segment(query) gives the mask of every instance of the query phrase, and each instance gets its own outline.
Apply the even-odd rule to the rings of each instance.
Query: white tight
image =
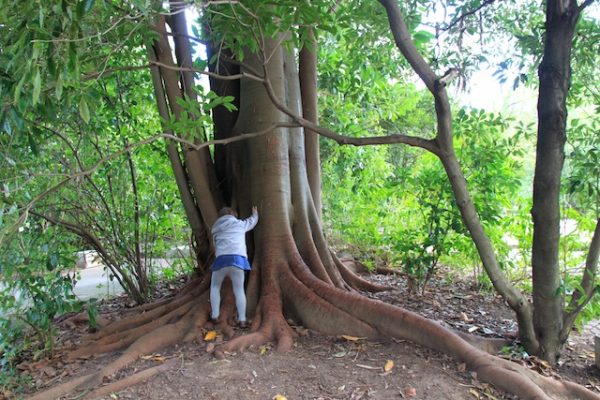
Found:
[[[214,321],[219,317],[221,300],[220,291],[224,278],[229,276],[232,282],[238,316],[238,320],[241,322],[246,322],[246,298],[244,290],[245,271],[237,267],[229,266],[221,268],[216,271],[212,271],[210,294],[211,312],[211,317]]]

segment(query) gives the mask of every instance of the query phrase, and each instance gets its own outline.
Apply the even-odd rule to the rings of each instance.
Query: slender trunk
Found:
[[[317,43],[313,30],[309,28],[307,41],[304,45],[299,54],[299,75],[302,105],[302,114],[305,119],[315,124],[318,124],[317,85]],[[319,135],[315,132],[306,129],[305,134],[305,150],[308,179],[315,207],[319,215],[321,215],[321,183],[320,160]]]
[[[579,313],[585,306],[592,299],[596,292],[595,282],[597,273],[598,262],[600,257],[600,219],[598,219],[596,225],[593,236],[590,243],[580,287],[573,292],[569,305],[565,312],[563,319],[563,325],[560,339],[562,344],[566,341],[573,326],[576,318]]]
[[[134,211],[134,244],[134,263],[136,274],[137,272],[139,287],[140,291],[145,298],[149,295],[148,290],[148,284],[146,272],[146,266],[144,266],[142,262],[140,232],[140,214],[139,197],[136,171],[131,152],[129,150],[126,155],[130,172],[131,180],[131,185],[134,198],[134,205],[133,203]],[[128,146],[128,141],[126,138],[123,145]]]
[[[200,211],[202,219],[207,227],[211,226],[217,217],[218,200],[212,192],[207,170],[210,165],[209,160],[202,156],[202,151],[195,150],[189,146],[183,144],[182,149],[185,166],[198,208]],[[176,67],[172,57],[171,50],[167,38],[166,28],[163,16],[156,27],[161,37],[154,44],[156,51],[157,60],[162,64],[168,66],[159,68],[170,111],[177,121],[184,111],[178,100],[184,99],[179,86],[179,78],[176,71]],[[186,139],[193,139],[188,136]]]
[[[185,170],[175,141],[167,140],[167,152],[184,210],[192,231],[194,246],[197,260],[200,264],[208,259],[210,251],[206,229],[203,221],[190,188],[189,181]],[[168,121],[170,115],[159,67],[153,66],[151,72],[157,106],[165,131],[172,134],[174,133],[165,128],[164,121]],[[155,46],[148,50],[150,62],[157,61],[156,51],[161,51]],[[198,265],[199,269],[203,269],[204,265]]]
[[[197,96],[195,78],[195,74],[190,70],[193,66],[192,57],[192,49],[189,41],[186,20],[184,12],[186,5],[180,2],[171,0],[171,6],[173,13],[169,19],[169,24],[174,35],[175,54],[178,65],[184,69],[179,73],[181,85],[185,98],[197,102]],[[196,169],[197,164],[201,166],[200,170],[193,173],[197,174],[202,173],[204,176],[197,178],[205,183],[202,185],[208,185],[210,195],[213,197],[213,201],[216,205],[216,209],[220,208],[223,202],[221,193],[218,187],[214,164],[208,146],[199,150],[188,149],[189,157],[195,161],[192,161],[194,165],[192,168]],[[207,140],[206,132],[202,132],[202,136],[194,138],[194,143],[199,143]],[[202,211],[206,214],[210,211]],[[189,118],[195,119],[193,115]]]
[[[404,56],[435,98],[435,105],[437,121],[437,136],[435,140],[436,147],[433,151],[442,161],[452,187],[454,195],[464,223],[470,233],[487,274],[498,293],[503,296],[515,312],[519,325],[519,335],[527,350],[533,354],[538,349],[533,327],[532,314],[530,304],[520,291],[510,282],[498,264],[492,244],[484,230],[467,188],[467,184],[455,154],[453,146],[451,108],[445,88],[446,82],[437,76],[418,51],[413,42],[397,2],[390,0],[379,0],[387,12],[390,26],[397,46]]]
[[[223,145],[216,145],[214,151],[214,158],[215,168],[219,189],[222,193],[225,204],[231,205],[232,201],[233,183],[232,176],[237,175],[234,171],[239,171],[239,167],[233,164],[234,160],[232,159],[231,154],[232,149],[237,148],[239,144],[231,144],[227,146]],[[231,137],[233,133],[233,128],[239,115],[237,110],[230,111],[221,104],[212,110],[212,117],[214,125],[214,139],[225,139]],[[225,60],[232,57],[230,50],[219,48],[214,48],[212,44],[207,45],[208,60],[218,55],[217,60],[209,65],[209,70],[214,73],[225,76],[236,75],[240,70],[239,66]],[[239,80],[227,80],[210,77],[209,80],[211,90],[219,96],[230,96],[234,98],[233,104],[239,109],[240,105],[239,97],[240,89],[240,84]]]
[[[547,2],[546,19],[546,32],[543,57],[539,69],[538,128],[535,172],[533,186],[533,204],[531,212],[534,226],[532,249],[532,280],[533,286],[534,324],[540,347],[537,355],[550,362],[556,362],[561,345],[560,334],[562,330],[564,298],[561,289],[559,262],[560,218],[560,190],[561,174],[564,161],[564,148],[566,140],[566,126],[567,114],[566,101],[570,84],[570,61],[573,35],[578,16],[576,1],[550,0]]]

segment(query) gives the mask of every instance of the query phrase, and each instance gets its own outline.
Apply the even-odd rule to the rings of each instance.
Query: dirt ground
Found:
[[[108,399],[278,399],[278,395],[291,400],[298,399],[512,399],[481,382],[461,364],[446,356],[405,341],[374,342],[349,336],[326,337],[296,326],[299,336],[292,351],[278,354],[269,346],[250,349],[242,353],[230,354],[220,361],[207,351],[212,345],[201,337],[191,343],[166,349],[163,353],[147,355],[106,382],[121,378],[149,367],[173,360],[173,366],[144,382],[103,398]],[[424,295],[408,295],[405,279],[400,276],[386,275],[371,275],[374,281],[391,286],[393,290],[369,296],[410,309],[459,330],[489,337],[502,337],[516,330],[512,313],[498,297],[475,290],[466,282],[450,282],[440,279],[434,280]],[[547,375],[573,380],[600,392],[600,371],[594,366],[593,333],[586,330],[573,335],[556,370],[514,349],[504,355]],[[114,358],[114,353],[64,365],[59,358],[34,364],[24,364],[22,373],[30,374],[38,390],[61,382],[88,371],[92,371]],[[102,304],[102,315],[114,320],[128,313],[126,298],[117,298]],[[59,324],[61,328],[60,342],[64,347],[77,343],[85,333],[85,326],[74,329]],[[170,295],[176,291],[175,285],[163,285],[156,297]],[[67,399],[79,398],[83,393],[75,393]],[[215,342],[225,340],[219,333]]]

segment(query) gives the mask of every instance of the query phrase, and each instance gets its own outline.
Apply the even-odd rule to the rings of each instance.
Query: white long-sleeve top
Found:
[[[256,225],[258,221],[258,213],[253,213],[251,217],[242,220],[230,215],[226,215],[221,217],[216,220],[211,229],[212,234],[215,247],[215,256],[218,257],[222,255],[239,255],[247,257],[247,251],[245,237],[245,233],[253,229]]]

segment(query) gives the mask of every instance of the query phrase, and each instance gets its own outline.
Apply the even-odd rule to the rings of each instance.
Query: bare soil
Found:
[[[148,354],[106,382],[115,380],[174,359],[174,366],[142,383],[106,397],[106,399],[274,399],[279,395],[291,400],[296,399],[506,399],[512,398],[481,382],[461,364],[446,356],[406,341],[375,342],[350,336],[326,337],[298,326],[294,326],[299,336],[290,352],[278,353],[268,346],[250,349],[242,353],[228,354],[225,359],[218,360],[209,351],[214,345],[226,339],[219,333],[214,341],[206,341],[201,336],[191,343],[166,349],[160,354]],[[409,295],[405,279],[394,275],[372,275],[371,280],[390,286],[392,290],[370,296],[414,311],[461,331],[492,337],[505,337],[515,333],[516,327],[512,313],[500,298],[475,289],[467,281],[451,282],[435,278],[424,295]],[[589,330],[573,333],[558,367],[554,368],[519,351],[518,347],[506,350],[504,356],[547,375],[572,380],[600,393],[600,371],[594,366],[593,335]],[[54,359],[22,364],[23,373],[30,375],[35,385],[29,392],[37,391],[93,370],[113,359],[116,355],[107,355],[65,364],[60,361],[60,351]],[[131,312],[126,298],[120,297],[102,303],[101,315],[112,320],[122,318]],[[85,326],[72,327],[60,322],[59,344],[66,348],[77,344],[87,331]],[[179,285],[166,283],[157,290],[157,298],[173,295]],[[84,393],[74,393],[69,399],[80,398]],[[243,330],[236,330],[236,335],[243,334]]]

